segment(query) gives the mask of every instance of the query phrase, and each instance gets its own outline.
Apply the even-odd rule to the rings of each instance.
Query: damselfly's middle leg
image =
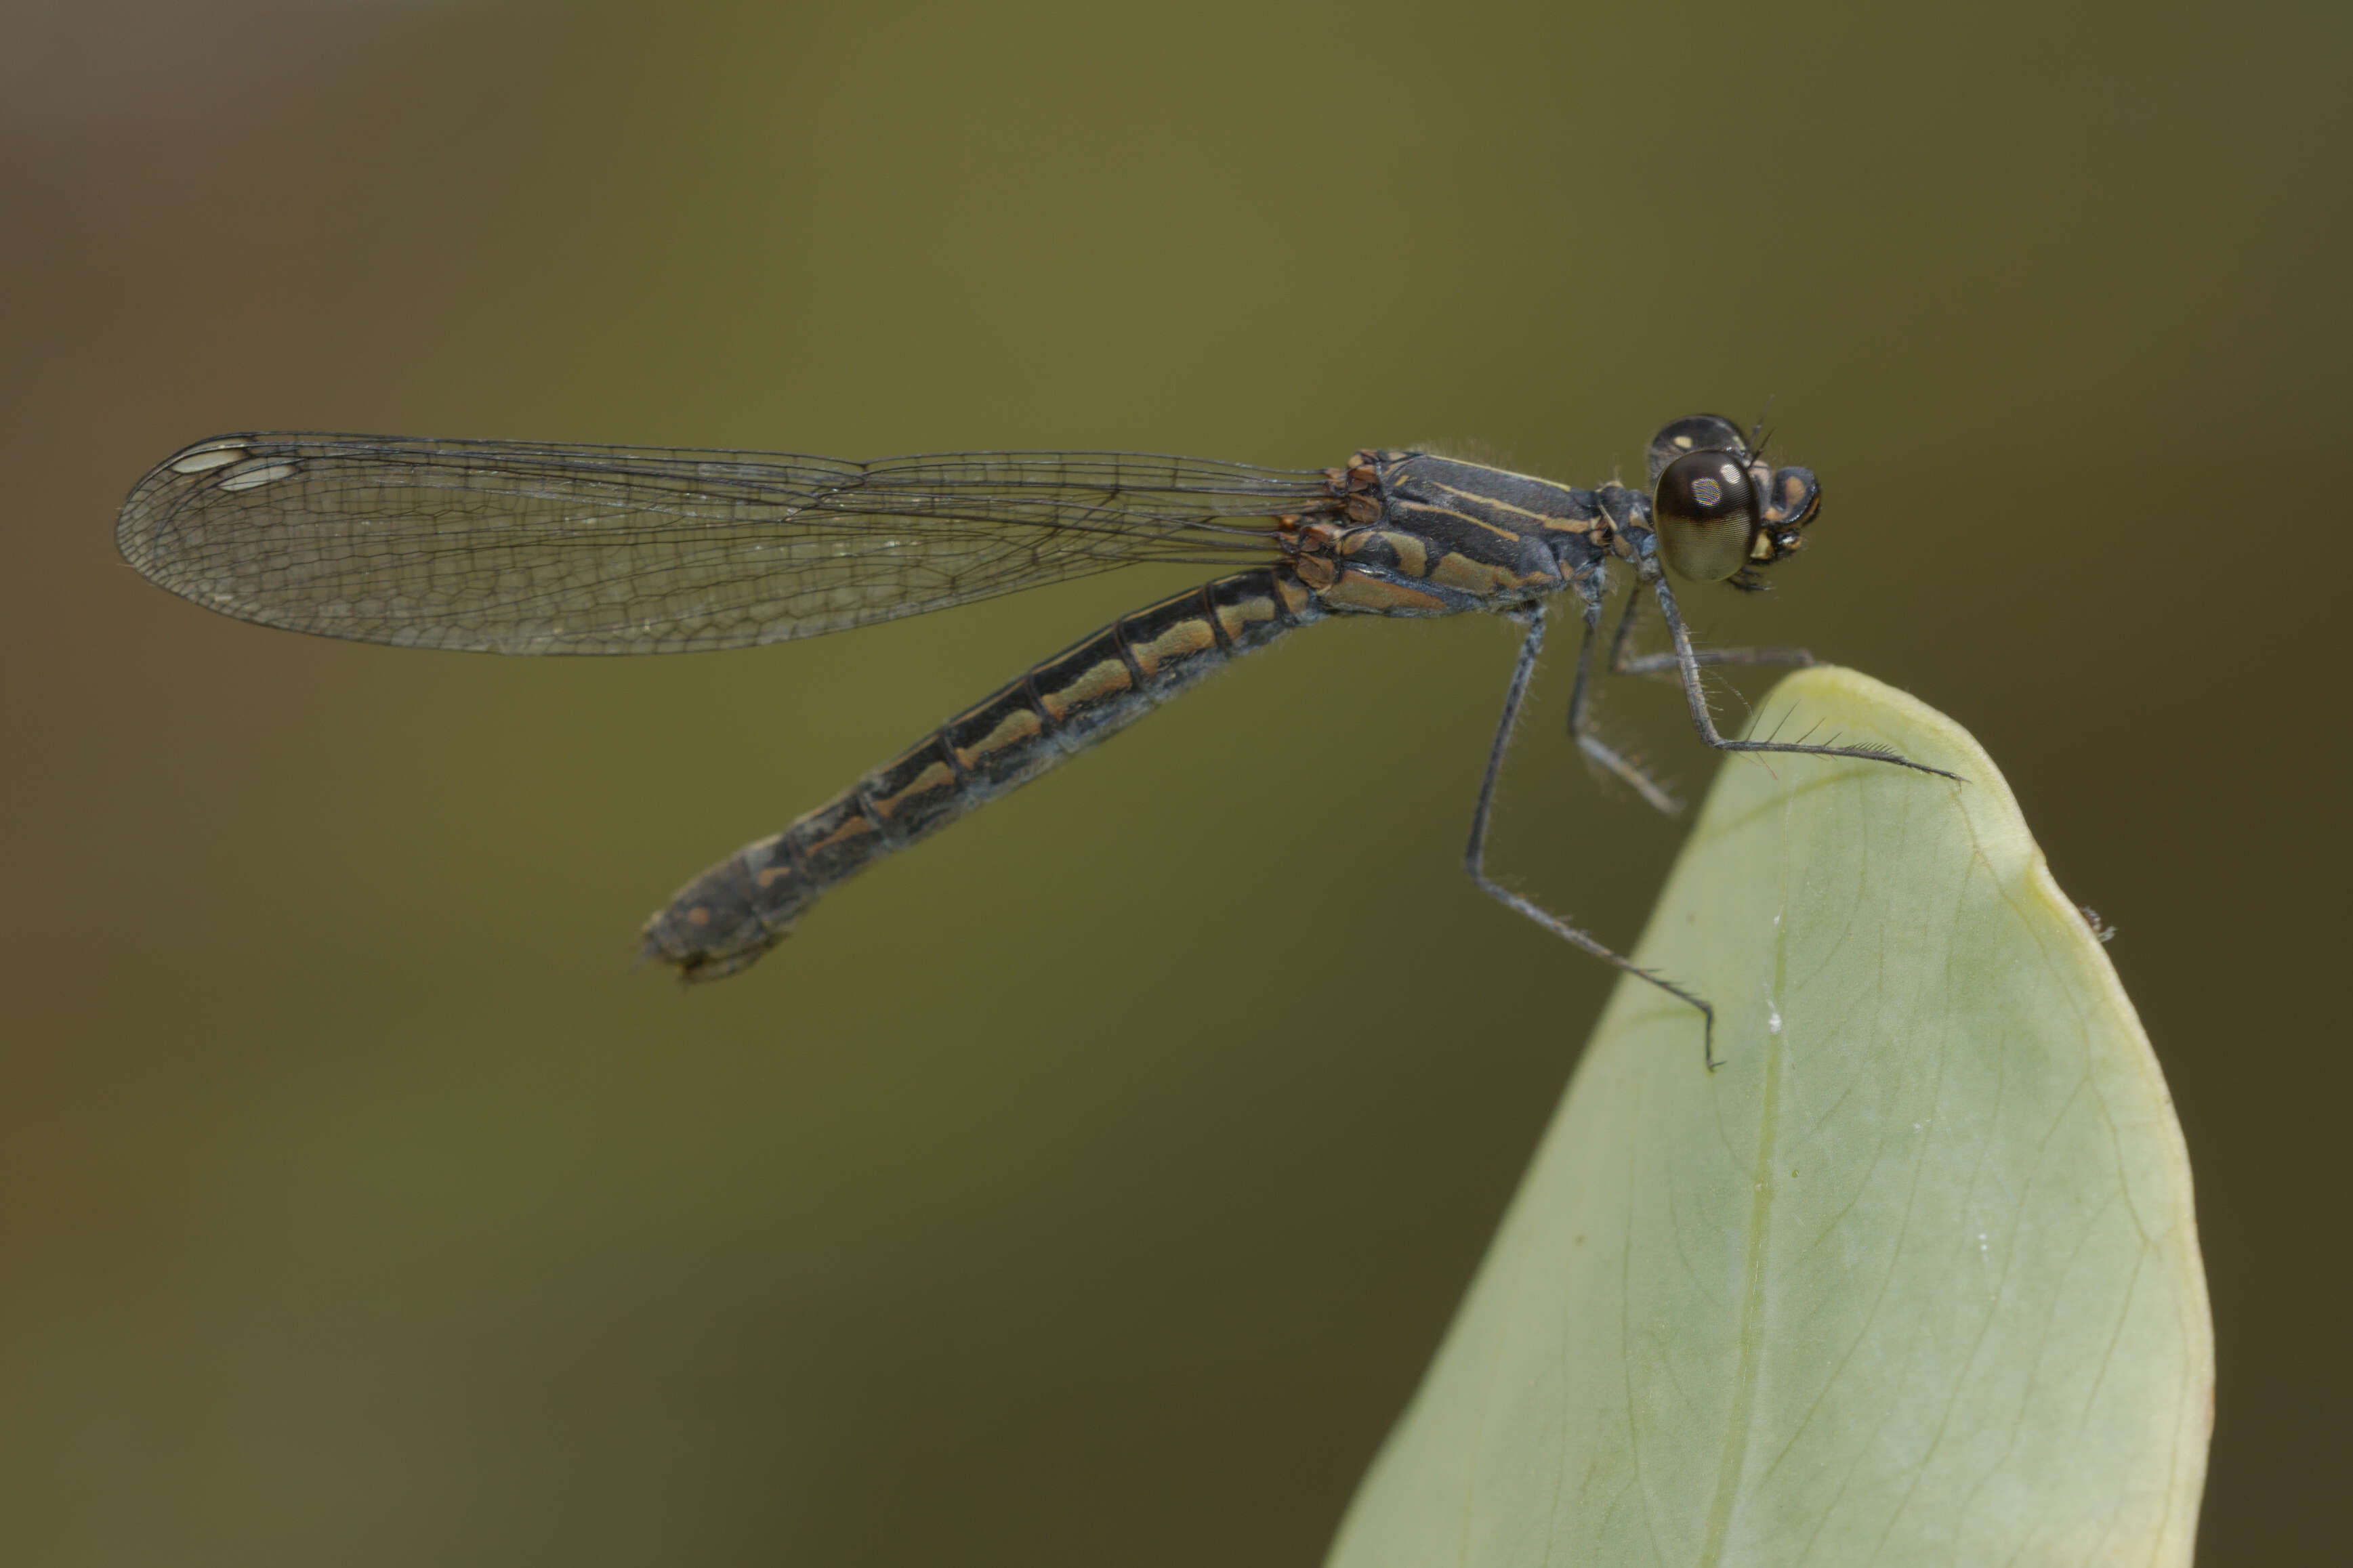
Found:
[[[1547,611],[1540,603],[1523,613],[1527,627],[1481,784],[1465,854],[1465,870],[1475,885],[1503,904],[1597,958],[1645,981],[1700,1011],[1704,1021],[1704,1062],[1709,1072],[1720,1065],[1712,1051],[1714,1008],[1699,996],[1651,971],[1643,969],[1561,917],[1495,881],[1484,870],[1484,847],[1499,777],[1519,712],[1546,637]],[[1585,637],[1579,661],[1578,691],[1582,693],[1594,647],[1599,620],[1598,596],[1588,587]]]

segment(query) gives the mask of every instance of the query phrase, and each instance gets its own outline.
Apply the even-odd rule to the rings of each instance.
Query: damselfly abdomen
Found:
[[[1715,749],[1862,757],[1937,773],[1879,749],[1727,738],[1716,730],[1699,682],[1705,664],[1808,662],[1799,649],[1694,650],[1667,575],[1756,587],[1762,570],[1799,548],[1820,496],[1810,469],[1768,465],[1731,421],[1705,415],[1669,424],[1650,447],[1650,493],[1610,481],[1589,490],[1419,451],[1363,451],[1337,469],[1296,470],[1124,453],[954,453],[861,463],[786,455],[305,434],[239,434],[196,443],[156,467],[130,494],[117,525],[124,558],[161,585],[227,616],[317,634],[404,646],[528,654],[645,653],[736,647],[818,635],[1139,563],[1186,562],[1236,570],[1127,616],[1000,689],[780,833],[745,847],[697,878],[645,926],[645,950],[695,981],[738,973],[783,938],[803,908],[855,872],[1121,728],[1209,671],[1292,629],[1334,615],[1428,616],[1482,610],[1514,616],[1527,628],[1474,810],[1465,868],[1484,890],[1584,950],[1695,1005],[1713,1026],[1708,1004],[1488,877],[1482,857],[1496,775],[1543,641],[1551,597],[1573,592],[1586,629],[1568,721],[1586,754],[1666,810],[1673,802],[1586,723],[1609,562],[1627,563],[1639,579],[1606,658],[1611,672],[1676,672],[1701,736]],[[1626,636],[1646,591],[1669,630],[1672,653],[1630,659]]]

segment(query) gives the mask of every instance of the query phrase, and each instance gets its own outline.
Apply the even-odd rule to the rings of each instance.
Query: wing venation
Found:
[[[1271,518],[1331,506],[1324,473],[1134,453],[957,453],[857,462],[797,455],[303,434],[248,434],[201,441],[157,465],[126,500],[116,531],[125,560],[163,586],[231,616],[319,634],[388,644],[517,653],[644,653],[724,648],[813,636],[1148,561],[1244,566],[1269,560]]]

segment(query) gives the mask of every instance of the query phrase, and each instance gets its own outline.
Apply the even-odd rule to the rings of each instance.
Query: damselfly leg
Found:
[[[1556,913],[1494,880],[1484,868],[1485,846],[1498,781],[1518,716],[1546,637],[1546,607],[1538,603],[1520,614],[1527,627],[1482,778],[1465,853],[1465,871],[1476,886],[1496,900],[1598,959],[1646,982],[1698,1010],[1703,1017],[1704,1064],[1711,1073],[1720,1065],[1713,1051],[1714,1008],[1697,994],[1634,963]],[[1579,662],[1580,686],[1595,644],[1599,614],[1597,598],[1588,596],[1585,619],[1586,632]]]
[[[1660,559],[1655,533],[1637,522],[1631,507],[1623,531],[1638,577],[1610,639],[1606,667],[1611,674],[1676,673],[1683,687],[1694,727],[1704,741],[1718,751],[1846,757],[1888,763],[1958,782],[1956,774],[1910,760],[1883,747],[1726,738],[1715,725],[1701,674],[1706,667],[1812,664],[1810,651],[1792,647],[1694,649]],[[1714,1008],[1697,994],[1621,955],[1563,918],[1495,881],[1484,869],[1484,847],[1496,784],[1514,728],[1545,638],[1545,608],[1539,604],[1521,614],[1528,626],[1484,771],[1465,858],[1465,870],[1482,890],[1577,947],[1695,1007],[1703,1016],[1704,1063],[1712,1073],[1720,1064],[1713,1049]],[[1601,637],[1602,589],[1599,573],[1577,580],[1584,632],[1568,711],[1568,729],[1583,755],[1633,788],[1648,803],[1669,816],[1680,811],[1682,804],[1634,762],[1592,733],[1589,700]],[[1629,658],[1626,648],[1646,589],[1657,604],[1673,647],[1669,654]]]
[[[1668,629],[1692,720],[1702,739],[1715,750],[1739,752],[1768,752],[1848,757],[1883,763],[1960,783],[1959,775],[1910,759],[1883,747],[1850,746],[1725,737],[1716,727],[1700,675],[1704,661],[1694,648],[1656,552],[1654,537],[1639,539],[1633,558],[1637,573],[1655,599]]]

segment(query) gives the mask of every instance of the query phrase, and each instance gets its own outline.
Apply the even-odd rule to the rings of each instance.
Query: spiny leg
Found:
[[[1599,582],[1590,578],[1579,584],[1585,628],[1567,715],[1567,728],[1582,754],[1633,789],[1645,802],[1670,817],[1681,814],[1683,803],[1652,778],[1631,758],[1625,756],[1593,733],[1588,710],[1593,665],[1602,609]],[[1621,620],[1617,640],[1619,647],[1624,643],[1627,622]]]
[[[1710,1073],[1720,1066],[1712,1050],[1714,1007],[1697,995],[1648,970],[1640,967],[1560,917],[1494,881],[1484,870],[1484,850],[1495,793],[1516,721],[1546,635],[1546,611],[1540,604],[1525,614],[1528,629],[1515,666],[1480,787],[1464,858],[1465,872],[1482,891],[1583,951],[1696,1008],[1704,1018],[1704,1064]],[[1584,650],[1580,656],[1580,686],[1598,628],[1598,609],[1588,610]]]
[[[1704,659],[1694,651],[1657,554],[1654,539],[1645,539],[1636,557],[1637,571],[1656,599],[1674,646],[1674,657],[1694,726],[1706,744],[1722,752],[1778,752],[1850,757],[1882,762],[1961,783],[1959,775],[1908,759],[1884,747],[1831,745],[1725,738],[1716,728],[1698,674]]]

